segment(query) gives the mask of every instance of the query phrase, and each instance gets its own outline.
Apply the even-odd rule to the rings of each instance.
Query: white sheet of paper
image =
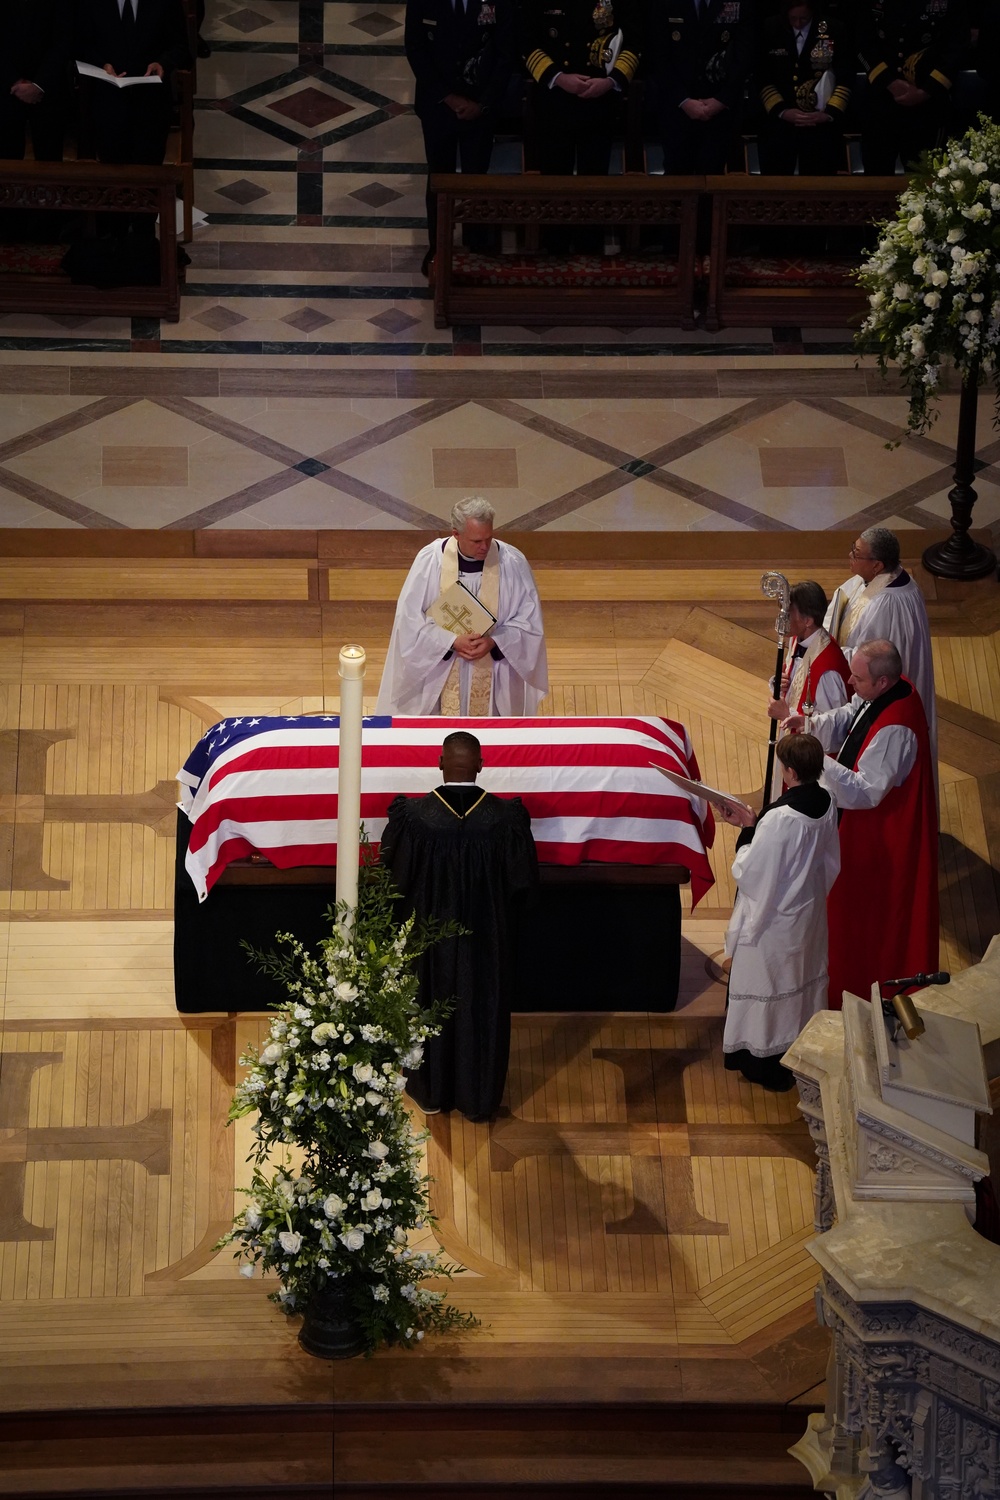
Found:
[[[100,67],[82,61],[76,60],[76,67],[79,74],[109,83],[120,88],[140,84],[160,83],[162,81],[158,75],[113,76]]]
[[[728,806],[744,807],[753,811],[743,799],[673,772],[654,762],[648,762],[657,770],[681,790],[692,796],[708,802],[717,807],[721,808]]]

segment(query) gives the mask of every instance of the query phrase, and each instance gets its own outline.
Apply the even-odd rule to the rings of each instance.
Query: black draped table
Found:
[[[683,727],[660,718],[609,719],[461,720],[367,719],[362,759],[362,814],[369,837],[377,843],[392,795],[427,793],[435,784],[439,746],[445,734],[461,726],[477,734],[484,748],[483,785],[500,795],[521,795],[528,809],[540,859],[540,889],[521,914],[518,943],[518,1011],[670,1011],[676,1003],[680,957],[680,885],[691,882],[696,901],[713,882],[706,851],[714,830],[704,804],[686,799],[650,766],[650,762],[697,777],[698,765]],[[259,973],[240,940],[268,951],[281,930],[311,945],[330,930],[324,915],[334,899],[338,720],[330,715],[224,721],[207,732],[180,773],[184,795],[178,817],[175,893],[175,994],[179,1012],[262,1011],[283,997],[274,981]]]

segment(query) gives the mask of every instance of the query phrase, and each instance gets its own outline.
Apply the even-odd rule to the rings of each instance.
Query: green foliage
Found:
[[[895,218],[880,225],[881,240],[873,256],[860,269],[859,280],[869,295],[870,311],[855,340],[862,351],[876,353],[882,370],[894,362],[909,392],[908,428],[914,434],[926,432],[934,421],[942,365],[952,363],[964,380],[980,384],[992,378],[999,395],[997,351],[1000,328],[1000,127],[981,115],[979,126],[937,152],[925,152],[900,200]]]
[[[420,1147],[403,1100],[404,1070],[420,1064],[424,1040],[438,1032],[450,1006],[420,1007],[414,961],[433,944],[460,931],[454,923],[398,921],[397,896],[388,871],[369,860],[362,864],[354,922],[344,904],[327,912],[332,930],[313,955],[291,935],[278,935],[278,953],[253,953],[261,968],[282,985],[289,997],[276,1008],[265,1045],[240,1058],[248,1071],[232,1099],[230,1121],[254,1113],[253,1181],[246,1206],[220,1244],[235,1243],[245,1262],[240,1274],[253,1275],[255,1265],[277,1273],[282,1285],[272,1298],[291,1313],[336,1284],[342,1289],[364,1333],[369,1353],[383,1343],[416,1343],[426,1331],[471,1326],[475,1320],[446,1305],[442,1294],[421,1284],[428,1277],[451,1277],[455,1272],[438,1251],[414,1251],[408,1243],[410,1233],[431,1227]],[[302,1155],[298,1173],[289,1166],[292,1146]]]

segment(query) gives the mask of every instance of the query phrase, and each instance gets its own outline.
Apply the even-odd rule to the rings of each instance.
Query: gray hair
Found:
[[[487,500],[480,496],[467,496],[453,506],[450,517],[452,529],[457,532],[461,532],[468,521],[479,521],[492,525],[495,519],[496,512]]]
[[[792,586],[789,594],[790,602],[802,615],[814,621],[817,626],[822,625],[828,606],[828,602],[825,592],[819,583],[811,580],[806,580]]]
[[[869,641],[856,648],[854,655],[862,655],[867,661],[872,679],[883,677],[889,678],[890,685],[894,685],[902,675],[902,661],[897,647],[887,639]]]
[[[860,533],[859,539],[867,544],[874,559],[882,563],[886,572],[893,572],[900,564],[900,548],[898,539],[892,531],[881,527],[871,527]]]

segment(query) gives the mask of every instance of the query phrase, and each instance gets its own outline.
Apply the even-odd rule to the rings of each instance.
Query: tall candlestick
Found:
[[[349,645],[341,649],[339,657],[339,675],[341,682],[338,791],[336,900],[347,904],[349,911],[344,923],[351,926],[358,896],[363,700],[366,654],[361,646]]]

